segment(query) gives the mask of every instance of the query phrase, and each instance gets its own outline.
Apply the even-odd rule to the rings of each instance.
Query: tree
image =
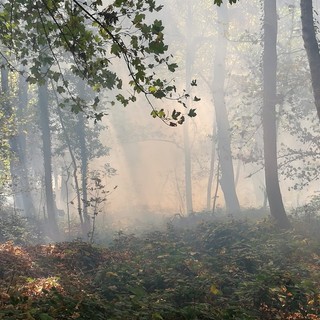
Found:
[[[151,115],[155,118],[159,118],[171,127],[183,123],[186,116],[195,116],[195,111],[182,108],[182,112],[159,110],[154,103],[159,99],[168,99],[172,105],[172,100],[178,101],[186,108],[185,100],[190,96],[184,91],[179,94],[173,80],[158,76],[158,70],[164,70],[169,74],[177,69],[177,64],[172,61],[170,54],[167,54],[168,47],[164,41],[162,20],[152,19],[152,14],[161,10],[162,6],[156,5],[154,0],[116,1],[106,6],[101,0],[86,2],[74,0],[46,0],[34,2],[2,0],[0,10],[0,26],[3,31],[0,36],[3,52],[8,52],[10,57],[3,65],[25,77],[30,85],[38,85],[39,89],[38,100],[45,163],[45,187],[48,217],[52,228],[51,235],[57,235],[56,207],[52,183],[51,143],[49,120],[49,108],[48,83],[55,88],[60,97],[59,107],[70,107],[74,113],[84,112],[83,118],[79,118],[80,122],[87,117],[99,121],[106,112],[98,108],[100,104],[99,94],[104,89],[109,90],[108,99],[109,105],[121,104],[125,106],[137,99],[137,94],[142,94],[152,110]],[[73,85],[68,78],[69,69],[78,80],[84,80],[95,92],[95,96],[85,100],[73,93]],[[83,186],[86,182],[87,163],[83,135],[78,137],[82,142],[81,156],[83,161],[82,174],[83,204],[88,200]],[[126,73],[119,71],[124,69],[123,65],[127,68]],[[87,212],[84,206],[81,213]]]
[[[186,212],[188,215],[193,213],[193,205],[192,182],[192,170],[191,151],[189,133],[189,121],[187,120],[183,128],[184,155],[184,163],[185,185],[185,190]],[[191,36],[186,38],[185,59],[185,79],[187,88],[189,91],[190,87],[188,84],[189,82],[190,84],[192,71],[194,54],[196,50],[194,44],[194,40]],[[193,19],[191,12],[192,11],[190,0],[186,5],[186,35],[192,35]]]
[[[279,184],[277,154],[277,137],[276,112],[277,75],[276,77],[277,69],[277,13],[276,0],[264,0],[264,32],[263,67],[263,96],[262,119],[263,132],[264,152],[265,176],[266,190],[271,214],[279,226],[284,228],[288,228],[290,224],[284,208],[282,197]]]
[[[227,48],[227,40],[225,36],[227,32],[228,24],[228,14],[226,5],[223,5],[219,8],[217,8],[219,20],[219,31],[217,43],[219,44],[216,49],[214,67],[213,93],[217,127],[218,155],[219,153],[219,165],[221,169],[221,174],[220,183],[224,195],[227,212],[232,214],[240,212],[240,207],[236,192],[234,180],[234,175],[231,146],[230,128],[224,96],[225,90],[224,88],[225,84],[225,64]]]
[[[300,3],[301,13],[302,31],[302,35],[308,59],[310,69],[311,79],[312,86],[315,104],[319,120],[320,120],[320,57],[318,41],[316,37],[316,33],[314,23],[313,11],[312,0],[301,0]]]
[[[14,93],[11,93],[9,83],[10,79],[9,74],[9,70],[6,68],[1,68],[1,87],[4,98],[2,104],[5,116],[10,123],[8,140],[10,148],[10,157],[9,155],[11,182],[11,188],[13,193],[13,197],[18,208],[21,209],[26,217],[30,217],[34,215],[35,211],[31,195],[25,156],[25,150],[24,135],[20,126],[22,121],[21,113],[21,109],[23,109],[24,98],[23,94],[24,88],[20,78],[19,77],[18,90],[18,97],[22,99],[17,101],[14,98]],[[14,85],[10,87],[14,88]],[[15,107],[15,101],[17,104]],[[13,80],[16,85],[17,83]]]
[[[18,190],[20,185],[19,180],[19,176],[17,170],[17,155],[18,149],[16,135],[16,128],[14,125],[14,112],[11,99],[11,94],[9,90],[9,72],[7,68],[1,68],[1,91],[3,100],[2,103],[2,107],[4,114],[5,118],[9,121],[7,123],[8,125],[7,130],[9,131],[7,136],[10,153],[9,158],[10,171],[12,191],[15,204],[15,206],[17,201],[18,195]]]
[[[3,92],[3,88],[1,88],[0,97],[0,106],[1,104],[0,113],[0,139],[1,143],[0,152],[0,206],[7,202],[6,196],[9,192],[12,193],[10,186],[11,182],[10,171],[10,160],[11,152],[9,142],[10,137],[11,133],[12,123],[12,119],[8,118],[6,109],[2,105],[7,103],[7,95]]]
[[[56,131],[57,135],[56,144],[55,155],[59,157],[70,158],[72,170],[72,176],[74,184],[75,197],[76,201],[72,201],[75,205],[80,220],[83,238],[87,238],[90,228],[90,219],[88,209],[90,199],[88,199],[88,170],[90,161],[97,158],[108,154],[109,149],[103,146],[99,140],[99,134],[103,127],[100,123],[90,128],[89,121],[81,111],[76,114],[70,114],[67,109],[67,105],[64,109],[59,108],[60,101],[53,82],[52,83],[52,92],[55,99],[53,101],[58,118],[56,122]],[[92,90],[81,81],[70,74],[68,79],[73,88],[73,94],[76,95],[78,93],[80,99],[84,102],[87,98],[93,94]]]
[[[46,204],[48,223],[49,232],[50,236],[54,239],[59,239],[59,231],[57,223],[56,212],[56,206],[54,194],[53,190],[52,171],[52,155],[51,136],[51,132],[49,122],[49,107],[48,86],[48,82],[44,77],[44,83],[38,87],[38,105],[39,115],[40,125],[39,123],[42,139],[42,147],[44,167],[44,189],[45,187]],[[45,72],[44,75],[45,78]]]
[[[17,154],[19,165],[19,171],[21,194],[24,212],[27,217],[32,217],[35,213],[35,207],[33,202],[32,193],[31,187],[29,179],[29,169],[27,157],[27,149],[25,127],[25,115],[27,107],[28,101],[28,85],[24,78],[20,74],[18,84],[18,92],[17,97],[15,100],[16,105],[17,131]]]
[[[158,77],[156,72],[159,66],[166,66],[168,71],[174,72],[177,66],[166,53],[168,47],[164,41],[162,21],[157,19],[147,24],[146,14],[160,11],[163,6],[157,6],[153,0],[121,1],[115,1],[106,7],[101,0],[93,1],[89,4],[85,2],[74,0],[45,0],[37,2],[13,1],[3,1],[0,26],[3,31],[0,36],[3,45],[24,67],[29,65],[29,74],[7,60],[7,64],[12,68],[24,73],[30,83],[35,83],[41,81],[41,68],[45,65],[50,66],[46,76],[56,82],[58,91],[65,99],[66,103],[73,102],[73,111],[85,111],[84,107],[77,98],[70,94],[69,82],[64,77],[66,70],[70,70],[81,79],[85,79],[96,92],[106,89],[118,91],[110,101],[112,105],[118,102],[125,106],[130,102],[136,101],[136,94],[142,93],[152,109],[152,116],[159,118],[170,126],[175,126],[183,121],[185,114],[167,113],[162,109],[158,110],[154,105],[154,99],[175,99],[184,104],[184,99],[189,96],[185,93],[180,95],[176,94],[177,88],[170,80]],[[92,108],[87,114],[99,121],[105,112],[96,112],[96,108],[99,103],[98,94],[93,101],[87,102]],[[114,59],[124,63],[130,76],[122,76],[118,71]],[[39,57],[42,53],[42,47],[50,51],[44,60]],[[122,91],[125,81],[131,90]],[[68,57],[69,61],[66,66],[60,63],[61,57],[64,62]],[[195,116],[191,110],[190,116]]]

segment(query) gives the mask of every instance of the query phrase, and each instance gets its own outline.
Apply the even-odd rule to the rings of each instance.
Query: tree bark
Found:
[[[9,139],[9,144],[11,153],[10,158],[10,171],[12,186],[12,190],[15,201],[18,205],[19,208],[23,210],[26,217],[32,217],[35,211],[30,191],[30,187],[28,177],[28,172],[26,164],[25,147],[25,142],[24,135],[20,129],[17,121],[21,120],[21,112],[19,112],[24,101],[19,99],[17,112],[13,109],[12,101],[9,101],[10,94],[9,89],[9,73],[7,68],[1,68],[1,90],[5,97],[3,105],[6,116],[12,125]],[[24,99],[21,95],[21,83],[19,83],[19,98]]]
[[[21,175],[20,177],[21,181],[23,208],[24,206],[25,215],[28,217],[32,217],[35,213],[35,208],[33,200],[32,195],[29,179],[29,169],[27,155],[27,147],[25,129],[22,123],[18,123],[18,137],[17,135],[18,142],[18,155],[19,161],[21,168]],[[25,117],[28,101],[28,85],[25,78],[21,74],[19,77],[19,87],[18,91],[17,112],[18,121],[22,122]]]
[[[240,207],[236,191],[234,180],[234,173],[231,148],[230,128],[225,101],[225,92],[224,88],[225,82],[225,64],[227,48],[227,40],[225,36],[228,30],[228,11],[226,4],[223,4],[217,8],[219,24],[219,29],[217,43],[214,64],[214,69],[213,92],[217,129],[218,151],[221,174],[220,183],[224,196],[227,213],[232,214],[240,212]]]
[[[88,212],[88,198],[87,185],[88,163],[88,155],[86,142],[85,131],[84,115],[80,112],[77,116],[78,118],[77,127],[77,131],[79,142],[80,151],[81,165],[81,179],[82,189],[83,215],[86,232],[87,234],[90,230],[91,226],[90,218]]]
[[[212,200],[212,190],[213,182],[215,167],[216,147],[216,139],[215,141],[216,135],[216,127],[213,123],[212,136],[211,150],[210,157],[210,165],[208,181],[207,188],[207,211],[209,211],[213,208],[211,206]],[[219,181],[219,174],[218,172],[217,178]]]
[[[301,13],[302,31],[302,35],[305,49],[306,49],[309,65],[311,76],[311,80],[315,104],[319,120],[320,120],[320,56],[318,43],[315,30],[313,12],[312,0],[301,0],[300,3]]]
[[[193,206],[192,183],[192,171],[191,154],[189,136],[189,119],[186,120],[183,126],[184,155],[185,187],[186,207],[186,211],[187,215],[193,214]],[[185,65],[186,63],[185,72],[186,90],[190,93],[191,74],[193,61],[192,56],[192,52],[196,49],[192,47],[192,38],[187,38],[186,43],[186,58]],[[192,23],[193,23],[192,18],[191,4],[189,1],[187,5],[186,35],[191,35]]]
[[[53,190],[52,177],[52,167],[51,134],[49,122],[49,112],[48,89],[48,85],[46,80],[45,84],[39,86],[38,91],[38,104],[40,120],[40,127],[42,138],[42,148],[44,164],[44,179],[45,185],[46,205],[48,220],[49,234],[52,239],[57,240],[59,239],[59,231],[57,223],[56,214],[56,207]]]
[[[83,203],[81,200],[81,193],[79,181],[78,176],[78,167],[76,158],[75,154],[73,150],[72,144],[64,123],[62,112],[59,106],[57,106],[57,111],[62,129],[62,130],[64,137],[71,159],[73,168],[73,172],[72,173],[75,185],[76,196],[77,202],[77,209],[81,226],[82,232],[84,239],[86,239],[88,233],[86,229],[84,224],[83,213],[82,209]],[[57,105],[58,103],[58,98],[56,95]],[[67,191],[67,186],[66,189]]]
[[[18,195],[19,191],[18,190],[20,185],[18,172],[17,167],[17,151],[18,147],[17,146],[16,129],[13,123],[13,114],[12,103],[9,99],[10,95],[9,88],[9,73],[7,68],[1,68],[1,93],[2,91],[4,102],[3,100],[2,106],[4,113],[11,128],[9,128],[8,139],[10,150],[9,160],[10,164],[11,188],[15,205],[19,202]]]
[[[276,98],[277,86],[276,82],[277,78],[276,74],[277,70],[277,15],[276,0],[264,0],[264,40],[263,63],[263,101],[262,120],[263,132],[264,150],[265,176],[266,190],[271,214],[279,226],[283,228],[288,228],[290,224],[284,208],[279,182],[277,156],[277,136],[276,113]]]

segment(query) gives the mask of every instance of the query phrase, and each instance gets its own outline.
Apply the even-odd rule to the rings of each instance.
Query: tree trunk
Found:
[[[301,0],[300,3],[301,13],[302,31],[302,35],[304,43],[308,58],[313,92],[315,103],[316,108],[319,120],[320,120],[320,59],[319,48],[315,30],[313,13],[312,0]]]
[[[226,4],[222,4],[221,7],[217,8],[219,24],[219,29],[217,43],[215,56],[214,65],[213,93],[217,127],[218,152],[221,172],[220,184],[224,195],[227,213],[232,214],[240,212],[240,207],[234,183],[234,173],[231,149],[231,144],[230,129],[224,95],[225,95],[224,87],[225,83],[225,63],[227,48],[227,39],[224,37],[228,29],[228,13]]]
[[[85,130],[84,116],[83,113],[79,113],[77,117],[78,117],[77,127],[77,131],[79,142],[80,149],[81,165],[81,177],[82,191],[83,213],[84,223],[87,235],[90,230],[90,224],[91,226],[90,218],[88,214],[88,196],[87,187],[88,155],[86,143]]]
[[[20,180],[21,178],[22,197],[23,205],[26,217],[32,217],[35,213],[35,208],[32,196],[29,180],[29,173],[27,155],[27,149],[26,136],[25,132],[26,128],[21,123],[25,117],[28,101],[28,85],[25,78],[21,74],[19,77],[19,85],[17,107],[17,115],[19,123],[17,140],[18,138],[18,156],[19,162],[21,169],[21,173]]]
[[[191,154],[189,136],[189,119],[186,120],[183,126],[184,155],[185,184],[186,210],[187,215],[193,214],[193,206],[192,183],[192,171]],[[187,38],[186,43],[186,58],[185,65],[186,63],[185,72],[186,90],[190,93],[191,74],[193,61],[192,56],[192,52],[194,52],[195,48],[192,48],[192,38]],[[187,6],[188,14],[187,12],[186,31],[187,36],[192,34],[191,30],[193,21],[192,20],[191,4],[192,3],[188,2]]]
[[[214,174],[215,167],[216,147],[216,127],[213,123],[212,136],[211,150],[210,157],[210,165],[208,181],[207,188],[207,211],[209,211],[213,208],[211,207],[212,197],[212,190]],[[219,178],[217,174],[217,178],[219,181]]]
[[[48,220],[49,234],[52,239],[57,240],[59,239],[59,231],[57,223],[56,214],[56,206],[53,192],[52,175],[52,163],[51,140],[51,135],[49,123],[49,113],[48,90],[48,85],[46,80],[45,84],[39,86],[38,91],[38,102],[40,121],[40,127],[42,138],[43,147],[42,148],[44,164],[44,179],[45,185],[46,205]]]
[[[10,149],[10,163],[11,187],[13,195],[15,205],[16,207],[17,203],[19,208],[19,199],[18,195],[20,186],[17,161],[17,152],[18,148],[17,146],[16,129],[14,125],[12,125],[9,129],[8,137]],[[14,117],[13,112],[12,103],[9,98],[10,97],[9,86],[9,73],[7,68],[1,68],[1,89],[3,96],[4,102],[3,100],[2,106],[5,115],[10,124],[13,124],[13,118]]]
[[[81,193],[79,181],[78,176],[78,167],[76,157],[72,147],[72,144],[64,123],[62,112],[59,106],[57,106],[57,111],[62,129],[62,130],[66,144],[68,148],[72,163],[73,169],[72,175],[74,180],[75,186],[76,195],[77,203],[77,209],[80,221],[82,232],[84,239],[86,239],[88,233],[85,227],[84,223],[82,207],[83,203],[81,200]],[[56,95],[57,105],[58,103],[58,98]],[[66,189],[67,191],[67,187],[66,185]],[[67,204],[69,205],[68,201]],[[69,215],[68,218],[69,220]]]
[[[18,108],[16,115],[11,101],[9,101],[10,94],[9,89],[9,74],[7,68],[1,68],[1,90],[5,97],[3,105],[6,116],[10,120],[13,125],[9,137],[9,144],[11,153],[10,158],[10,170],[12,185],[12,191],[14,195],[15,201],[19,208],[23,210],[26,217],[31,217],[35,211],[31,197],[25,153],[25,139],[23,139],[23,134],[21,130],[19,130],[16,120],[22,120],[20,109],[24,101],[19,99]],[[20,94],[21,92],[21,85],[19,82],[19,98],[24,99]]]
[[[277,136],[276,113],[276,89],[277,53],[277,19],[276,0],[264,0],[264,40],[263,63],[263,103],[262,118],[263,134],[264,148],[265,176],[266,190],[271,214],[281,228],[288,228],[290,224],[284,208],[279,184],[277,156]]]

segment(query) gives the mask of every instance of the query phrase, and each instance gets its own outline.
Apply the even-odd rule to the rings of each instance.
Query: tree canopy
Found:
[[[173,80],[165,77],[178,67],[168,52],[168,46],[165,42],[163,33],[164,27],[161,20],[157,19],[152,20],[152,14],[161,10],[163,5],[156,5],[155,0],[141,0],[133,1],[116,0],[106,6],[99,0],[89,2],[77,0],[52,0],[26,1],[2,1],[0,9],[0,24],[2,32],[0,36],[1,50],[3,64],[23,74],[31,84],[43,84],[46,78],[53,80],[56,86],[57,91],[64,99],[61,107],[68,105],[75,112],[84,111],[99,121],[104,114],[97,109],[99,101],[98,93],[103,89],[118,90],[108,96],[111,106],[118,102],[125,106],[136,100],[139,93],[144,95],[152,109],[152,116],[160,118],[171,126],[183,123],[185,114],[175,110],[170,114],[163,109],[157,110],[154,105],[154,99],[163,99],[176,100],[186,107],[184,100],[190,97],[185,91],[179,94]],[[81,79],[85,79],[98,95],[89,103],[73,95],[68,78],[65,73],[70,70]],[[195,109],[190,109],[188,115],[195,116]],[[125,66],[127,71],[121,66],[119,62]],[[191,85],[197,85],[194,80]]]

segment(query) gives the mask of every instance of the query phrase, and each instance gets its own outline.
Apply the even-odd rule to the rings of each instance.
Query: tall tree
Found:
[[[212,187],[214,178],[215,168],[216,148],[216,126],[214,123],[212,131],[211,143],[210,162],[210,166],[208,179],[207,188],[207,203],[206,208],[207,206],[207,211],[209,211],[213,208],[211,207],[212,197]],[[219,181],[219,177],[218,175],[217,178]],[[219,171],[218,174],[219,175]]]
[[[311,76],[311,80],[316,109],[320,121],[320,57],[318,41],[316,37],[315,25],[314,24],[313,9],[312,0],[301,0],[300,3],[301,13],[302,31],[302,35],[304,43],[305,48],[307,53],[309,65]]]
[[[193,206],[192,183],[192,170],[191,155],[189,133],[189,121],[187,120],[183,128],[184,152],[184,162],[185,184],[186,210],[187,214],[193,214]],[[187,1],[186,8],[187,6],[187,15],[185,20],[186,24],[186,43],[185,66],[185,78],[186,84],[188,91],[190,88],[191,76],[193,60],[193,54],[196,49],[193,44],[194,40],[191,35],[192,35],[193,16],[192,15],[191,1]]]
[[[214,60],[214,65],[213,94],[216,117],[217,129],[218,150],[221,173],[220,183],[224,195],[227,212],[232,213],[236,213],[240,211],[240,207],[237,195],[234,180],[234,173],[231,148],[230,128],[225,99],[225,83],[227,44],[227,40],[225,36],[228,30],[228,10],[226,4],[222,4],[217,10],[219,23],[217,45]]]
[[[82,201],[83,204],[82,209],[85,228],[88,234],[90,228],[90,218],[88,214],[88,192],[87,188],[88,188],[87,184],[88,176],[88,153],[86,140],[85,133],[85,127],[84,116],[81,112],[77,116],[77,126],[76,128],[79,141],[80,154],[81,164],[81,179]]]
[[[44,177],[45,187],[46,205],[48,221],[48,229],[50,235],[53,239],[58,240],[59,238],[59,231],[57,223],[56,212],[56,206],[54,194],[53,190],[52,169],[52,154],[51,133],[49,121],[49,106],[48,87],[48,83],[46,78],[44,78],[43,84],[39,86],[38,91],[38,105],[41,135],[42,137],[42,147],[44,167]]]
[[[9,71],[5,67],[1,69],[1,91],[4,96],[3,105],[3,109],[10,124],[10,131],[8,139],[11,153],[10,160],[10,167],[12,191],[15,201],[19,208],[23,210],[26,217],[31,217],[35,211],[31,195],[28,177],[28,172],[26,164],[25,147],[25,143],[24,134],[21,129],[20,122],[23,122],[21,111],[22,110],[25,97],[23,85],[21,82],[21,78],[19,78],[18,101],[14,101],[13,96],[10,92],[9,85]],[[17,107],[16,109],[13,102],[17,102]]]
[[[264,22],[263,27],[264,31],[263,66],[263,97],[262,120],[263,131],[264,153],[265,175],[266,191],[270,208],[270,212],[280,227],[288,228],[290,224],[284,208],[279,182],[278,172],[277,149],[276,101],[277,85],[277,11],[276,0],[264,0]]]
[[[32,196],[31,188],[29,180],[29,171],[27,155],[26,130],[24,126],[26,111],[28,103],[28,85],[25,78],[21,75],[19,75],[18,92],[17,100],[16,102],[17,106],[17,110],[16,114],[18,123],[17,134],[17,153],[19,164],[19,170],[21,189],[21,195],[24,209],[26,217],[30,217],[35,214],[35,208]]]
[[[15,204],[16,205],[19,201],[18,192],[20,184],[19,181],[19,177],[17,167],[18,167],[17,163],[17,159],[18,149],[16,135],[16,128],[14,118],[14,112],[11,99],[10,98],[11,94],[9,90],[9,73],[8,68],[4,67],[1,70],[1,91],[3,100],[2,103],[2,107],[5,116],[8,120],[9,128],[10,131],[8,135],[8,140],[10,148],[10,157],[9,164],[10,162],[11,187]]]
[[[76,194],[76,205],[79,218],[81,226],[82,232],[83,237],[86,238],[87,236],[88,231],[84,223],[83,214],[83,203],[81,200],[81,187],[79,182],[78,171],[78,166],[74,148],[74,146],[71,141],[71,139],[65,125],[61,109],[58,106],[57,110],[63,135],[64,141],[68,149],[72,164],[73,168],[72,176],[74,181],[74,186]],[[56,97],[58,103],[58,99],[56,95]],[[67,203],[68,207],[69,203]]]

